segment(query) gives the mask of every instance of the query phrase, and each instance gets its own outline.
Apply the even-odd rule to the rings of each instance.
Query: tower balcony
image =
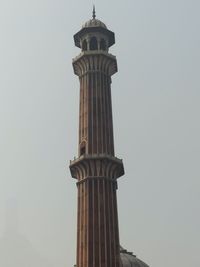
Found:
[[[70,161],[70,169],[72,177],[79,180],[80,181],[86,178],[90,177],[97,178],[104,177],[112,179],[116,179],[124,175],[124,169],[123,162],[122,160],[110,155],[106,154],[85,154],[75,159]]]
[[[102,72],[110,76],[114,75],[118,70],[117,65],[117,61],[115,56],[111,54],[106,51],[100,50],[94,50],[90,51],[82,51],[78,56],[73,59],[73,65],[74,73],[78,76],[80,77],[84,75],[89,72]]]

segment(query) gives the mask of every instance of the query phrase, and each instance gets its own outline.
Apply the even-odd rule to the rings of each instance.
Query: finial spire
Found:
[[[94,20],[96,18],[96,14],[95,5],[93,5],[93,16],[92,16]]]

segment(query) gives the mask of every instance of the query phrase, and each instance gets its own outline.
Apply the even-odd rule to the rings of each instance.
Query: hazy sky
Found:
[[[199,118],[200,112],[200,15],[200,0],[134,0],[116,1],[26,0],[1,0],[0,7],[0,167],[0,267],[59,267],[72,266],[75,262],[76,240],[76,181],[69,177],[69,160],[77,155],[79,86],[78,78],[74,75],[71,63],[73,57],[79,54],[79,49],[74,47],[73,36],[81,27],[82,23],[91,18],[92,4],[96,4],[97,15],[116,35],[116,45],[109,51],[117,56],[119,72],[113,76],[112,90],[116,156],[124,160],[126,175],[119,180],[118,201],[121,245],[133,252],[152,267],[177,267],[200,266],[200,128]]]

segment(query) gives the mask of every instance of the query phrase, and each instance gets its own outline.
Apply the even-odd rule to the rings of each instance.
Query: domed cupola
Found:
[[[95,8],[93,8],[93,14],[92,19],[91,19],[84,23],[81,30],[74,35],[74,41],[76,46],[83,49],[82,50],[82,51],[95,50],[101,50],[108,51],[109,47],[113,45],[115,42],[115,37],[113,32],[107,29],[107,27],[103,22],[98,19],[96,19],[96,15]]]
[[[97,15],[93,14],[93,18],[83,24],[82,28],[95,27],[101,27],[107,29],[107,26],[101,21],[97,19],[96,20],[96,16]]]
[[[125,249],[121,247],[120,248],[120,256],[121,266],[119,267],[149,267],[148,265],[139,259],[131,252],[129,252]]]

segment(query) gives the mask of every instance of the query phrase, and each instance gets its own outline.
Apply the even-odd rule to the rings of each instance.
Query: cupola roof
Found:
[[[131,252],[129,252],[125,249],[121,247],[120,248],[120,253],[121,267],[149,267],[148,265],[139,259]]]
[[[93,14],[92,19],[89,20],[85,22],[82,26],[81,30],[74,35],[74,37],[75,45],[80,48],[80,41],[84,35],[88,34],[88,33],[92,34],[93,33],[100,33],[105,35],[108,39],[108,45],[109,47],[113,45],[115,42],[115,37],[113,32],[107,29],[107,26],[101,20],[97,19],[96,18],[96,14],[95,7],[93,7]]]
[[[91,19],[86,22],[82,25],[82,28],[97,27],[101,27],[107,29],[106,25],[101,21],[95,18],[94,18],[92,19]]]

